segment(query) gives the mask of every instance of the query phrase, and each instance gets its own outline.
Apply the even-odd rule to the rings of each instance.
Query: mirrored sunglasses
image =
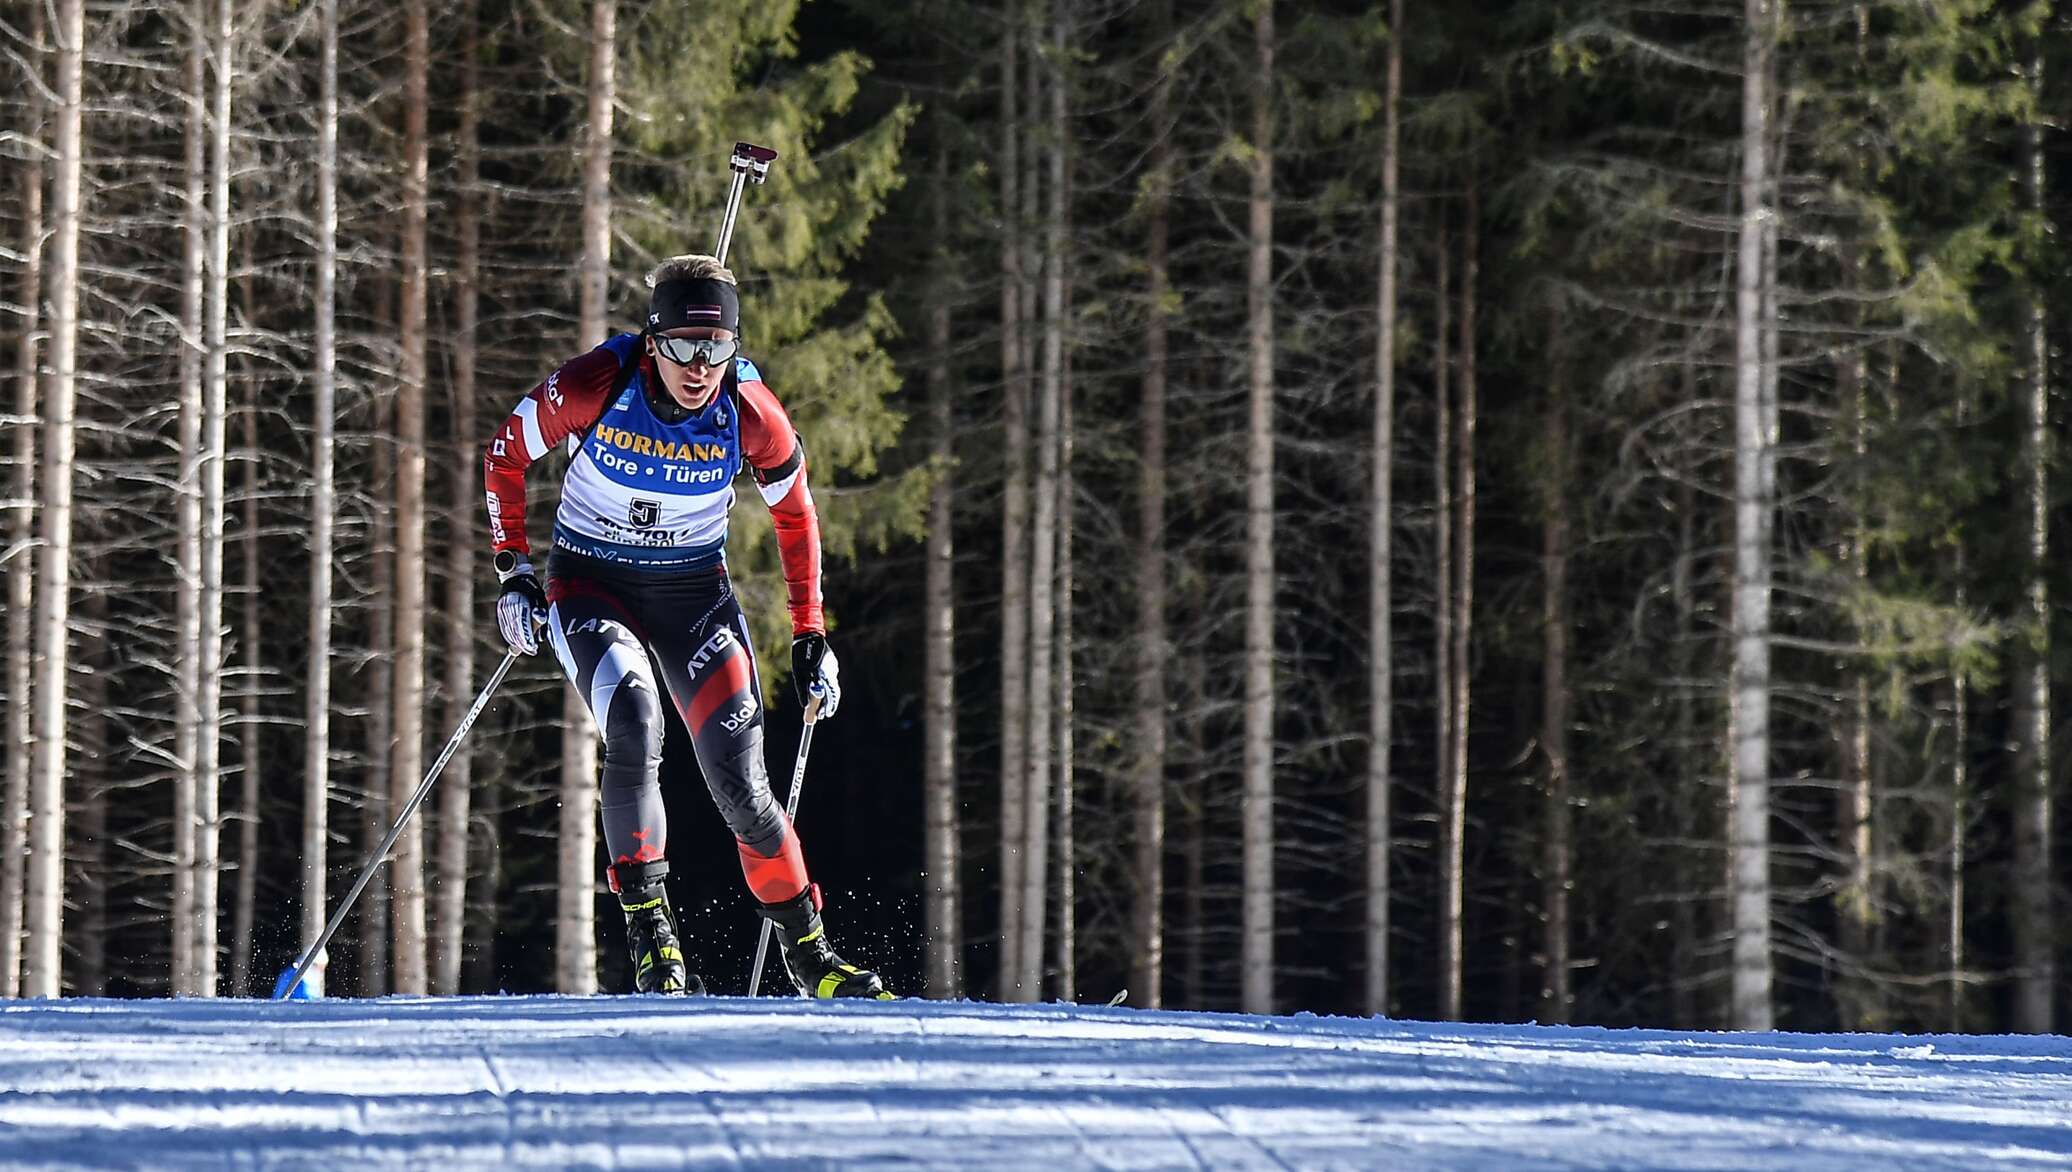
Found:
[[[709,367],[718,366],[733,358],[739,351],[738,339],[681,338],[662,334],[650,334],[659,353],[677,365],[687,366],[696,363]]]

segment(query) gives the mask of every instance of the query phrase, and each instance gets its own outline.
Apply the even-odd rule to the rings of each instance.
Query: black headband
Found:
[[[690,326],[715,327],[738,333],[739,305],[736,287],[728,282],[711,279],[678,278],[666,280],[656,285],[651,293],[648,326],[650,330],[661,331]]]

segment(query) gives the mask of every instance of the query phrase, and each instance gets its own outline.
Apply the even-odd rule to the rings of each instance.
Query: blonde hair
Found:
[[[714,257],[706,254],[683,254],[666,259],[654,267],[647,275],[646,284],[651,290],[667,280],[714,280],[738,286],[735,274]]]

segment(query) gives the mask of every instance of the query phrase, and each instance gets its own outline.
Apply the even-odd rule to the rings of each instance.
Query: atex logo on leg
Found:
[[[718,627],[713,634],[693,655],[688,662],[689,673],[695,676],[701,672],[735,643],[735,638],[726,627]]]

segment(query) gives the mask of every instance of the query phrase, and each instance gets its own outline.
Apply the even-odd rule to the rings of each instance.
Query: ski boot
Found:
[[[886,1000],[894,999],[894,995],[886,990],[878,975],[843,961],[828,944],[819,910],[820,902],[818,884],[811,884],[792,900],[761,906],[761,914],[775,926],[787,972],[802,996],[813,998],[859,997]]]
[[[637,993],[702,994],[706,991],[700,977],[687,971],[663,881],[667,873],[667,862],[613,866],[612,881],[626,918],[628,950],[634,967]]]

